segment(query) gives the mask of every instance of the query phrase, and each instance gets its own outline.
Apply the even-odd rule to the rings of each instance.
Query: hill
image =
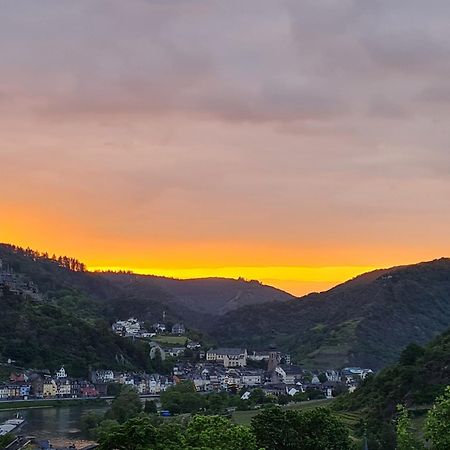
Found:
[[[348,394],[340,398],[337,404],[338,407],[350,410],[362,410],[381,420],[390,420],[396,413],[396,405],[402,404],[410,408],[428,407],[433,403],[437,396],[442,394],[446,386],[450,385],[450,329],[434,339],[423,347],[416,344],[410,344],[401,354],[397,363],[387,367],[374,376],[368,377],[358,389],[352,394]]]
[[[155,276],[106,272],[98,274],[120,288],[126,288],[141,295],[146,296],[151,295],[151,290],[158,289],[166,293],[165,301],[174,307],[200,314],[216,316],[244,307],[272,302],[281,302],[295,299],[295,297],[281,290],[263,284],[255,280],[249,281],[242,279],[210,278],[189,279],[185,280]]]
[[[12,358],[22,365],[54,369],[64,363],[72,374],[84,374],[89,366],[145,369],[149,367],[148,350],[145,344],[133,343],[113,335],[110,326],[116,319],[124,319],[134,316],[151,324],[162,319],[164,311],[167,323],[181,321],[192,327],[210,321],[212,317],[243,304],[270,301],[281,301],[290,295],[258,283],[241,280],[213,279],[185,281],[135,275],[127,273],[92,273],[87,271],[82,263],[72,258],[51,256],[31,250],[0,244],[0,258],[7,273],[11,272],[18,285],[23,285],[27,295],[19,295],[10,289],[1,289],[0,302],[2,313],[0,320],[0,359]]]
[[[54,371],[64,365],[72,376],[86,376],[89,366],[100,368],[147,370],[151,368],[148,358],[148,349],[142,344],[123,339],[112,334],[108,323],[100,319],[83,319],[67,311],[62,307],[48,301],[38,301],[12,292],[3,287],[0,291],[0,302],[2,314],[0,316],[0,359],[4,361],[10,358],[21,366]]]
[[[410,411],[414,420],[414,428],[419,435],[425,412],[429,409],[437,397],[443,393],[446,386],[450,385],[450,329],[423,347],[413,344],[409,345],[402,353],[397,363],[382,370],[377,375],[366,378],[361,386],[353,393],[340,396],[333,404],[334,410],[350,412],[359,416],[364,424],[360,431],[365,433],[369,440],[369,448],[376,450],[387,450],[396,448],[395,441],[394,420],[396,416],[396,406],[401,404],[407,407]]]
[[[54,258],[47,255],[6,245],[0,245],[0,258],[15,271],[35,283],[47,303],[59,308],[84,324],[102,320],[109,326],[113,321],[133,316],[151,323],[161,321],[164,311],[167,323],[182,321],[189,327],[208,334],[218,345],[246,346],[250,349],[266,349],[274,343],[280,350],[291,353],[294,360],[308,367],[325,368],[358,365],[378,369],[395,361],[402,349],[412,342],[423,344],[450,327],[450,260],[442,259],[420,264],[380,270],[365,274],[323,293],[315,293],[298,299],[284,292],[254,281],[220,279],[180,280],[126,273],[88,273],[80,262],[69,258]]]
[[[275,304],[247,307],[226,314],[211,325],[210,332],[223,343],[229,345],[246,345],[253,348],[266,348],[271,344],[291,353],[295,359],[307,366],[324,368],[360,365],[377,369],[395,361],[402,349],[412,342],[423,344],[450,327],[450,259],[440,259],[431,262],[376,271],[363,275],[323,293],[314,293],[296,300]]]

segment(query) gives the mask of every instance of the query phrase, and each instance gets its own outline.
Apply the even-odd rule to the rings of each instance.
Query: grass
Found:
[[[324,399],[322,400],[314,400],[291,404],[289,405],[280,407],[285,410],[304,410],[313,409],[322,406],[329,406],[333,400]],[[259,408],[258,410],[242,411],[235,411],[232,415],[232,420],[235,424],[244,425],[250,425],[252,418],[262,411]]]
[[[91,399],[83,399],[79,400],[71,399],[38,400],[24,401],[0,401],[0,411],[17,410],[25,409],[50,408],[57,407],[80,406],[86,404],[92,405],[93,404],[106,404],[104,399],[93,398]]]
[[[186,342],[189,339],[185,336],[167,336],[161,335],[163,336],[158,336],[153,338],[152,340],[159,343],[163,344],[178,345],[184,346]]]

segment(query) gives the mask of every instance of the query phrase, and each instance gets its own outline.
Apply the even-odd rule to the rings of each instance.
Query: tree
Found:
[[[99,426],[103,419],[104,415],[92,411],[82,415],[81,420],[81,428],[83,432],[91,438],[95,438],[96,436],[97,427]]]
[[[431,441],[433,450],[446,450],[450,449],[450,386],[448,386],[442,396],[438,397],[432,408],[428,413],[425,425],[425,435],[427,439]]]
[[[155,402],[151,400],[146,400],[144,407],[144,412],[146,412],[148,414],[156,414],[157,412],[157,407]]]
[[[307,411],[283,411],[279,408],[270,408],[253,418],[251,424],[259,446],[269,450],[349,450],[351,446],[348,428],[343,424],[326,408],[318,408]]]
[[[194,413],[199,411],[205,407],[206,399],[196,391],[194,384],[191,382],[182,382],[175,386],[171,387],[161,394],[161,402],[163,409],[169,410],[172,414],[189,413]]]
[[[138,394],[136,390],[126,385],[119,394],[114,400],[112,404],[111,409],[108,414],[108,418],[117,420],[118,423],[123,423],[129,419],[134,417],[138,415],[142,410],[142,404]]]
[[[129,420],[123,424],[112,424],[106,429],[102,427],[99,431],[99,450],[147,450],[154,447],[157,441],[157,431],[148,417],[136,417]]]
[[[256,450],[256,440],[250,429],[238,425],[234,425],[228,420],[222,417],[216,416],[194,416],[187,427],[186,434],[186,440],[187,448],[198,448],[212,450]]]
[[[407,366],[414,365],[419,358],[423,356],[425,352],[424,348],[415,343],[411,343],[403,350],[400,356],[399,360],[400,364]]]
[[[415,438],[411,432],[411,421],[408,414],[408,410],[402,405],[398,405],[397,409],[399,412],[399,416],[397,420],[396,426],[397,440],[397,450],[421,450],[425,447]]]
[[[265,392],[260,388],[255,388],[257,389],[252,390],[249,398],[251,401],[252,402],[256,404],[263,404],[267,402],[267,400]]]
[[[327,381],[328,379],[325,373],[320,373],[318,376],[319,381],[322,383],[328,382]]]

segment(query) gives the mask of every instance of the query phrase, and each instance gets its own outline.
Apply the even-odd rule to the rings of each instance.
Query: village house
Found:
[[[66,378],[60,378],[56,380],[57,392],[57,397],[62,398],[67,398],[71,397],[71,392],[72,392],[70,380]]]
[[[201,348],[201,344],[198,342],[192,341],[187,344],[187,348],[193,350],[200,348]]]
[[[260,371],[245,371],[241,373],[241,381],[243,386],[254,386],[261,385],[263,380],[263,372],[262,370]]]
[[[63,365],[56,373],[56,378],[58,379],[62,379],[67,378],[67,374]]]
[[[166,349],[164,350],[166,354],[172,357],[177,357],[183,354],[185,350],[185,347],[174,347],[172,348]]]
[[[43,379],[41,375],[36,373],[37,374],[31,374],[28,380],[31,386],[31,395],[36,398],[42,398],[43,396],[43,386],[44,382]]]
[[[119,335],[124,336],[136,336],[140,334],[142,329],[141,323],[137,319],[133,318],[129,318],[128,320],[122,321],[118,321],[113,324],[112,327],[113,332]]]
[[[50,378],[46,378],[43,383],[43,397],[46,398],[56,397],[58,390],[55,380],[54,380]]]
[[[300,380],[302,376],[304,371],[300,367],[292,365],[280,365],[275,368],[275,372],[280,382],[287,384],[295,384],[299,380]]]
[[[166,331],[166,325],[163,323],[156,323],[152,325],[152,327],[155,331],[156,332],[162,332],[162,333]]]
[[[0,385],[0,398],[1,400],[8,399],[9,395],[9,389],[7,385]]]
[[[252,352],[254,353],[248,354],[247,359],[252,361],[259,362],[264,361],[268,361],[270,356],[270,355],[269,351],[264,351],[260,352],[254,351]]]
[[[182,335],[185,334],[185,330],[186,332],[184,325],[181,323],[177,323],[172,326],[172,331],[171,329],[172,334],[178,335]]]
[[[220,348],[216,349],[211,349],[207,352],[206,357],[207,361],[214,362],[222,363],[226,367],[245,367],[247,364],[247,350],[239,348]]]
[[[11,385],[8,385],[8,398],[15,399],[19,398],[20,396],[20,385],[13,384],[9,384]]]
[[[83,397],[97,397],[99,394],[95,386],[87,382],[82,382],[80,386],[80,395]]]
[[[92,383],[109,383],[114,381],[114,372],[111,370],[95,370],[90,372],[90,379]]]

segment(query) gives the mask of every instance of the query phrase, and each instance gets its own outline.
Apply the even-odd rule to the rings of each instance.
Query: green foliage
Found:
[[[290,410],[284,411],[279,408],[269,408],[254,417],[251,425],[259,446],[269,450],[351,450],[351,444],[347,427],[331,414],[331,411],[325,408],[318,408],[306,411],[294,411]]]
[[[424,450],[425,448],[422,443],[417,440],[414,436],[411,430],[411,421],[408,414],[408,410],[402,405],[398,405],[397,409],[398,409],[399,414],[396,425],[397,441],[397,450]]]
[[[327,381],[327,377],[325,373],[320,373],[318,376],[318,378],[321,383],[325,383]]]
[[[107,418],[115,420],[119,423],[123,423],[129,419],[137,416],[142,410],[142,404],[138,394],[136,390],[130,387],[126,386],[121,391],[118,396],[114,400],[110,410],[107,414]]]
[[[250,396],[250,401],[255,404],[260,404],[269,403],[270,399],[266,396],[265,392],[260,388],[255,388],[257,389],[252,390]]]
[[[169,388],[164,392],[161,393],[161,399],[162,409],[169,410],[172,414],[189,413],[194,413],[199,411],[206,406],[206,399],[196,391],[194,384],[191,382],[183,382]]]
[[[99,430],[99,450],[147,450],[155,447],[157,440],[157,430],[147,416],[131,418],[122,425],[115,423],[110,423]]]
[[[94,412],[89,412],[82,415],[81,420],[81,425],[80,423],[81,428],[85,435],[95,439],[97,435],[97,429],[101,423],[104,419],[104,415]]]
[[[144,408],[144,412],[148,414],[156,414],[157,412],[157,407],[155,401],[150,400],[146,400],[145,403]]]
[[[171,369],[171,363],[164,363],[155,368],[148,356],[148,344],[119,337],[111,333],[110,320],[115,317],[116,295],[121,299],[128,297],[116,288],[112,288],[109,282],[83,270],[81,264],[72,258],[51,258],[47,255],[6,245],[0,245],[0,256],[5,264],[13,268],[18,276],[23,276],[37,285],[42,296],[41,300],[17,295],[6,289],[0,291],[0,359],[12,358],[21,366],[54,371],[64,365],[70,376],[86,377],[89,366],[95,368],[109,368],[117,370],[142,370],[168,373]]]
[[[429,405],[441,394],[450,382],[450,372],[448,368],[450,364],[450,330],[436,338],[423,348],[410,345],[403,355],[400,362],[381,371],[375,376],[367,377],[359,388],[353,393],[340,396],[334,404],[336,408],[348,410],[362,410],[366,412],[370,419],[388,422],[395,416],[397,404],[403,404],[407,406],[418,405]]]
[[[4,449],[5,448],[15,439],[14,435],[10,434],[7,434],[3,436],[0,436],[0,449]]]
[[[239,450],[257,450],[255,437],[249,428],[233,424],[225,418],[217,416],[194,416],[186,426],[171,419],[158,424],[153,423],[150,417],[143,415],[127,420],[123,425],[113,421],[103,422],[98,431],[99,450]]]
[[[224,345],[257,348],[267,348],[273,342],[281,349],[289,353],[295,361],[313,368],[341,367],[355,365],[379,369],[396,361],[402,349],[412,342],[423,344],[450,327],[450,259],[441,259],[433,262],[398,268],[383,272],[379,271],[364,275],[326,292],[308,295],[297,302],[270,303],[242,308],[228,313],[221,318],[211,331],[214,337]]]
[[[231,424],[227,419],[217,416],[194,416],[187,427],[186,434],[186,440],[187,448],[219,450],[256,450],[256,442],[255,437],[248,428],[241,426]]]
[[[450,449],[450,386],[447,387],[443,395],[438,398],[428,414],[425,426],[426,436],[432,443],[433,450],[446,450]]]

